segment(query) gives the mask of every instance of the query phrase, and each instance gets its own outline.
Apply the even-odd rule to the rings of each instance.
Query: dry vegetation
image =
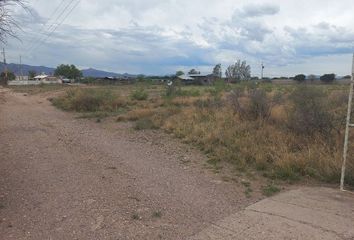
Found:
[[[145,85],[106,89],[79,89],[69,90],[66,95],[52,100],[55,105],[66,110],[90,113],[105,112],[108,117],[113,113],[118,114],[117,121],[135,121],[134,128],[138,130],[147,129],[161,129],[197,147],[207,154],[213,164],[225,161],[231,163],[240,171],[246,171],[250,169],[257,169],[262,175],[272,179],[281,179],[291,181],[307,178],[320,180],[326,182],[337,182],[339,178],[341,161],[343,122],[345,118],[347,95],[345,86],[331,85],[323,86],[280,86],[268,84],[260,85],[248,84],[227,85],[219,82],[212,87],[180,87],[166,88],[162,86]],[[354,171],[349,171],[347,181],[354,185]]]

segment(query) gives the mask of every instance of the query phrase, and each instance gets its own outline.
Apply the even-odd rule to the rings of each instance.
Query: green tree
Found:
[[[213,72],[213,76],[221,79],[222,77],[222,69],[221,64],[218,64],[214,67]]]
[[[299,74],[295,76],[294,79],[295,81],[300,82],[304,82],[306,80],[306,76],[303,74]]]
[[[180,70],[176,72],[176,76],[178,76],[176,77],[184,75],[184,72]]]
[[[229,66],[226,71],[225,74],[228,79],[229,82],[237,82],[251,79],[251,69],[250,65],[247,65],[246,61],[244,61],[238,60],[236,63]]]
[[[31,69],[28,73],[29,79],[34,79],[34,78],[36,75],[36,71],[32,70]]]
[[[54,73],[55,76],[62,76],[69,79],[77,79],[81,77],[82,77],[82,72],[78,69],[77,69],[75,65],[68,65],[60,64],[56,69]]]
[[[188,72],[189,75],[196,74],[200,74],[200,72],[196,71],[198,70],[192,69]]]
[[[7,72],[7,81],[8,80],[12,81],[10,80],[15,80],[16,78],[15,74],[12,72]],[[0,77],[3,81],[6,79],[5,75],[6,76],[5,72],[2,72],[0,76]]]
[[[320,77],[320,80],[325,83],[332,83],[335,79],[335,74],[324,74],[324,75]]]

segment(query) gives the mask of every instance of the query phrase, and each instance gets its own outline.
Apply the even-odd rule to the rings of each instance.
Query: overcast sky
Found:
[[[215,64],[221,63],[224,69],[238,59],[245,60],[251,65],[253,75],[259,75],[261,62],[265,62],[265,76],[291,76],[298,73],[319,74],[335,72],[340,75],[350,74],[354,39],[354,0],[178,0],[49,0],[27,0],[32,14],[15,8],[15,15],[23,30],[20,36],[23,41],[9,40],[8,53],[10,62],[18,62],[19,54],[23,55],[23,62],[32,65],[56,66],[61,63],[72,63],[82,68],[90,67],[123,73],[168,74],[181,70],[198,69],[203,72],[209,72]],[[64,18],[75,5],[76,7],[66,19]],[[56,25],[65,19],[61,26]]]

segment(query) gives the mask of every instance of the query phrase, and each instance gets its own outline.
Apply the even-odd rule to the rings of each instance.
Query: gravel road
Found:
[[[49,96],[29,96],[4,89],[0,90],[0,239],[8,240],[33,239],[37,240],[44,239],[59,240],[70,239],[112,239],[116,240],[135,239],[186,239],[195,235],[203,229],[259,200],[261,196],[255,192],[250,198],[245,198],[244,187],[239,183],[222,181],[220,177],[204,167],[205,157],[197,151],[162,133],[156,132],[137,132],[132,130],[127,123],[104,122],[99,124],[91,120],[77,119],[74,114],[58,111],[45,99]]]

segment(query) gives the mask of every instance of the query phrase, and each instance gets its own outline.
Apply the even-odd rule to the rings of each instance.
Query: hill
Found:
[[[136,76],[126,73],[122,74],[118,73],[104,71],[91,68],[87,68],[89,69],[84,69],[80,70],[82,71],[84,77],[93,77],[97,78],[102,77],[120,77],[125,76],[132,77]],[[22,69],[23,75],[28,75],[29,70],[30,71],[34,71],[38,74],[44,73],[50,75],[54,73],[55,69],[55,68],[48,67],[44,66],[34,66],[30,65],[22,64]],[[20,66],[19,64],[9,63],[11,64],[7,64],[8,70],[15,73],[17,75],[21,74],[20,73]],[[4,63],[0,63],[1,72],[4,67]]]

